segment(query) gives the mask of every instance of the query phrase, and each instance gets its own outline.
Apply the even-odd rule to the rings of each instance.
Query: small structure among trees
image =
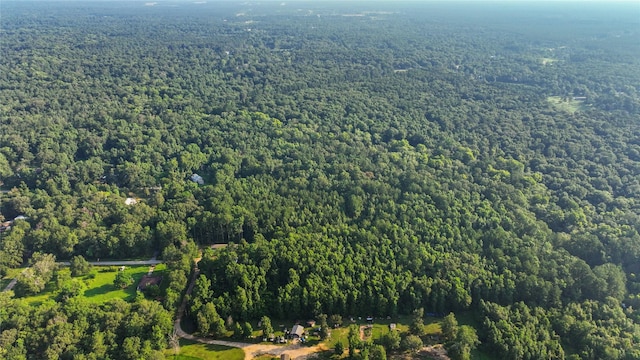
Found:
[[[159,286],[164,278],[161,276],[144,275],[138,284],[137,289],[139,291],[145,291],[148,287],[153,286]]]
[[[304,327],[301,325],[298,324],[293,326],[291,331],[290,336],[293,338],[301,338],[304,334]]]

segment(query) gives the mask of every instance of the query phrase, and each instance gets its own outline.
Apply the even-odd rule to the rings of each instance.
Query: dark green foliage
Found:
[[[252,336],[253,328],[250,322],[243,322],[242,325],[242,334],[244,338],[249,338]]]
[[[100,3],[38,4],[3,1],[0,73],[0,211],[6,221],[25,214],[0,235],[0,273],[21,265],[32,253],[48,253],[65,260],[79,255],[87,259],[146,257],[158,251],[168,266],[163,306],[174,311],[190,279],[197,244],[233,243],[224,250],[205,250],[200,266],[202,274],[188,308],[193,321],[200,315],[212,334],[228,316],[243,322],[266,316],[302,319],[321,314],[395,316],[423,308],[426,314],[466,310],[485,313],[480,345],[500,358],[562,356],[564,346],[584,358],[636,358],[640,295],[640,145],[638,141],[640,48],[637,38],[637,6],[620,4],[519,3],[511,7],[481,4],[305,4],[303,10],[267,3],[257,11],[239,3],[189,4],[175,8]],[[111,358],[152,357],[145,333],[118,334],[118,344],[127,344],[132,354],[112,350],[113,335],[96,333]],[[16,293],[38,293],[47,282],[47,271],[31,269],[20,280]],[[9,351],[45,358],[35,338],[15,344]],[[72,348],[70,336],[56,338],[57,328],[41,334],[55,349]],[[75,300],[73,289],[62,289],[61,307]],[[203,185],[188,180],[194,172],[203,177]],[[519,317],[530,319],[536,329],[520,322]],[[560,22],[544,14],[565,14]],[[11,331],[1,341],[10,343],[15,335]],[[71,331],[59,323],[61,334]],[[420,333],[417,319],[411,328]],[[1,331],[15,329],[13,322]]]
[[[425,330],[424,321],[424,308],[420,308],[415,310],[412,314],[412,318],[409,329],[411,333],[418,336],[422,336],[423,335]]]
[[[173,330],[172,315],[155,302],[145,300],[130,304],[119,299],[98,305],[89,303],[81,297],[68,298],[62,303],[47,303],[39,307],[30,306],[20,299],[12,298],[10,293],[0,293],[0,301],[3,305],[2,309],[13,309],[10,313],[0,311],[0,354],[3,359],[22,359],[26,358],[41,359],[74,358],[82,354],[95,359],[127,359],[133,354],[138,354],[142,358],[151,358],[167,346],[167,341]]]
[[[338,314],[334,314],[329,317],[329,324],[333,327],[338,327],[342,326],[343,320],[342,316]]]
[[[369,352],[369,360],[386,360],[387,356],[386,351],[384,347],[380,345],[372,345]]]
[[[402,338],[400,345],[400,349],[404,351],[411,352],[415,352],[419,350],[423,346],[423,342],[420,337],[419,337],[415,335],[406,335],[406,336]]]
[[[330,334],[330,331],[327,319],[328,318],[326,314],[319,314],[317,317],[318,323],[320,327],[320,338],[323,340],[328,338]]]
[[[91,270],[91,266],[87,260],[85,260],[83,256],[78,255],[71,258],[70,265],[71,275],[75,277],[87,275]]]
[[[445,341],[450,342],[455,340],[457,334],[459,329],[457,320],[454,313],[450,313],[444,317],[441,326],[441,330]]]

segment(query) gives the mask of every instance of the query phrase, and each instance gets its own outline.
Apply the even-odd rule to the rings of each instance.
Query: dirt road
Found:
[[[279,356],[282,354],[289,354],[292,360],[300,360],[312,358],[313,354],[325,350],[318,346],[309,347],[298,344],[294,344],[285,346],[281,346],[265,344],[256,344],[231,341],[217,340],[207,338],[197,337],[187,333],[181,328],[181,319],[187,304],[186,303],[187,295],[190,295],[193,290],[199,271],[197,268],[194,272],[187,290],[179,309],[177,317],[174,323],[174,331],[178,337],[206,344],[219,345],[243,349],[245,356],[245,360],[251,360],[261,355],[267,354],[275,356]]]

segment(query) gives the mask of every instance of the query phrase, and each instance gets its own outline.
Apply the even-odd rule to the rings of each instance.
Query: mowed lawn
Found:
[[[179,354],[175,356],[174,349],[169,349],[165,350],[165,355],[167,359],[174,360],[244,360],[244,351],[241,349],[222,346],[217,345],[203,344],[188,340],[180,339],[180,345]]]
[[[86,279],[87,288],[84,294],[88,301],[96,303],[101,303],[114,298],[120,298],[129,301],[135,299],[137,285],[141,278],[149,272],[149,266],[134,266],[132,267],[125,267],[124,272],[129,274],[134,278],[134,283],[125,289],[116,288],[113,283],[115,279],[116,275],[119,271],[119,267],[95,267],[93,271],[95,278],[91,279]],[[157,264],[152,275],[166,276],[166,264]],[[115,269],[115,271],[104,271],[108,269]]]
[[[118,288],[113,284],[117,273],[120,271],[120,267],[114,266],[94,267],[88,276],[73,278],[69,281],[74,281],[81,282],[84,290],[83,296],[90,302],[95,303],[101,303],[114,298],[120,298],[126,301],[131,301],[135,299],[136,295],[136,288],[138,283],[143,276],[149,272],[149,266],[141,266],[125,267],[124,271],[132,276],[134,280],[133,284],[124,289]],[[31,306],[36,306],[50,300],[54,300],[57,293],[55,286],[55,279],[48,284],[42,293],[32,296],[24,297]],[[157,264],[153,273],[155,275],[166,275],[166,264]],[[69,272],[69,268],[61,268],[58,272]]]
[[[390,331],[389,324],[396,323],[396,331],[404,332],[408,331],[409,326],[408,325],[411,320],[408,316],[403,316],[393,319],[374,319],[371,340],[377,340]],[[331,330],[331,337],[324,342],[326,347],[332,349],[337,342],[342,342],[346,349],[348,345],[349,319],[345,319],[343,327]],[[429,334],[441,332],[440,331],[439,325],[434,318],[432,322],[430,318],[426,318],[425,323],[427,327],[427,333]],[[359,327],[368,324],[364,319],[361,320],[357,320],[355,324]]]

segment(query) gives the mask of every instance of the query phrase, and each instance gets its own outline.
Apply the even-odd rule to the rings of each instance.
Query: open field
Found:
[[[577,111],[584,109],[584,102],[580,100],[567,99],[563,99],[563,97],[559,96],[552,96],[547,98],[547,101],[557,109],[563,111],[574,114]]]
[[[126,301],[130,301],[134,299],[136,295],[136,287],[143,275],[147,274],[150,266],[145,266],[125,267],[125,272],[131,274],[135,283],[124,289],[117,288],[112,284],[119,269],[117,266],[104,267],[94,267],[89,275],[83,277],[71,278],[71,281],[76,281],[81,282],[84,290],[83,295],[89,302],[96,303],[101,303],[114,298],[120,298]],[[56,294],[55,283],[53,281],[48,284],[42,293],[32,296],[25,297],[28,303],[33,306],[39,305],[46,301],[55,299]],[[166,269],[166,265],[160,264],[155,267],[154,275],[163,275]],[[61,268],[58,272],[69,272],[69,268]]]
[[[132,275],[135,283],[124,289],[118,289],[112,284],[120,267],[110,267],[116,269],[116,271],[102,272],[102,268],[98,268],[92,272],[96,274],[95,278],[88,280],[86,289],[84,295],[90,302],[99,303],[115,298],[121,298],[127,301],[133,300],[136,295],[136,287],[143,275],[147,274],[150,266],[137,266],[133,267],[126,267],[124,271]],[[163,275],[166,269],[166,265],[160,264],[155,266],[154,275]]]
[[[189,340],[181,339],[180,342],[180,351],[178,355],[175,355],[173,349],[165,350],[165,355],[167,359],[176,360],[244,360],[244,352],[242,349],[225,347],[225,346],[205,344],[194,342]]]
[[[544,57],[540,59],[542,65],[548,65],[552,64],[559,61],[557,60],[559,59],[548,58]]]
[[[402,317],[391,319],[375,319],[373,323],[372,336],[371,336],[374,341],[390,331],[388,326],[392,323],[396,323],[396,330],[402,332],[408,331],[408,325],[410,321],[410,317],[402,316]],[[347,348],[348,341],[349,325],[351,324],[347,318],[346,321],[341,328],[331,330],[331,337],[324,342],[325,346],[330,349],[334,347],[337,342],[341,342]],[[440,331],[439,324],[435,323],[440,319],[432,318],[425,318],[425,326],[426,324],[428,334],[435,334]],[[364,319],[362,320],[356,320],[355,324],[359,326],[368,324]]]

